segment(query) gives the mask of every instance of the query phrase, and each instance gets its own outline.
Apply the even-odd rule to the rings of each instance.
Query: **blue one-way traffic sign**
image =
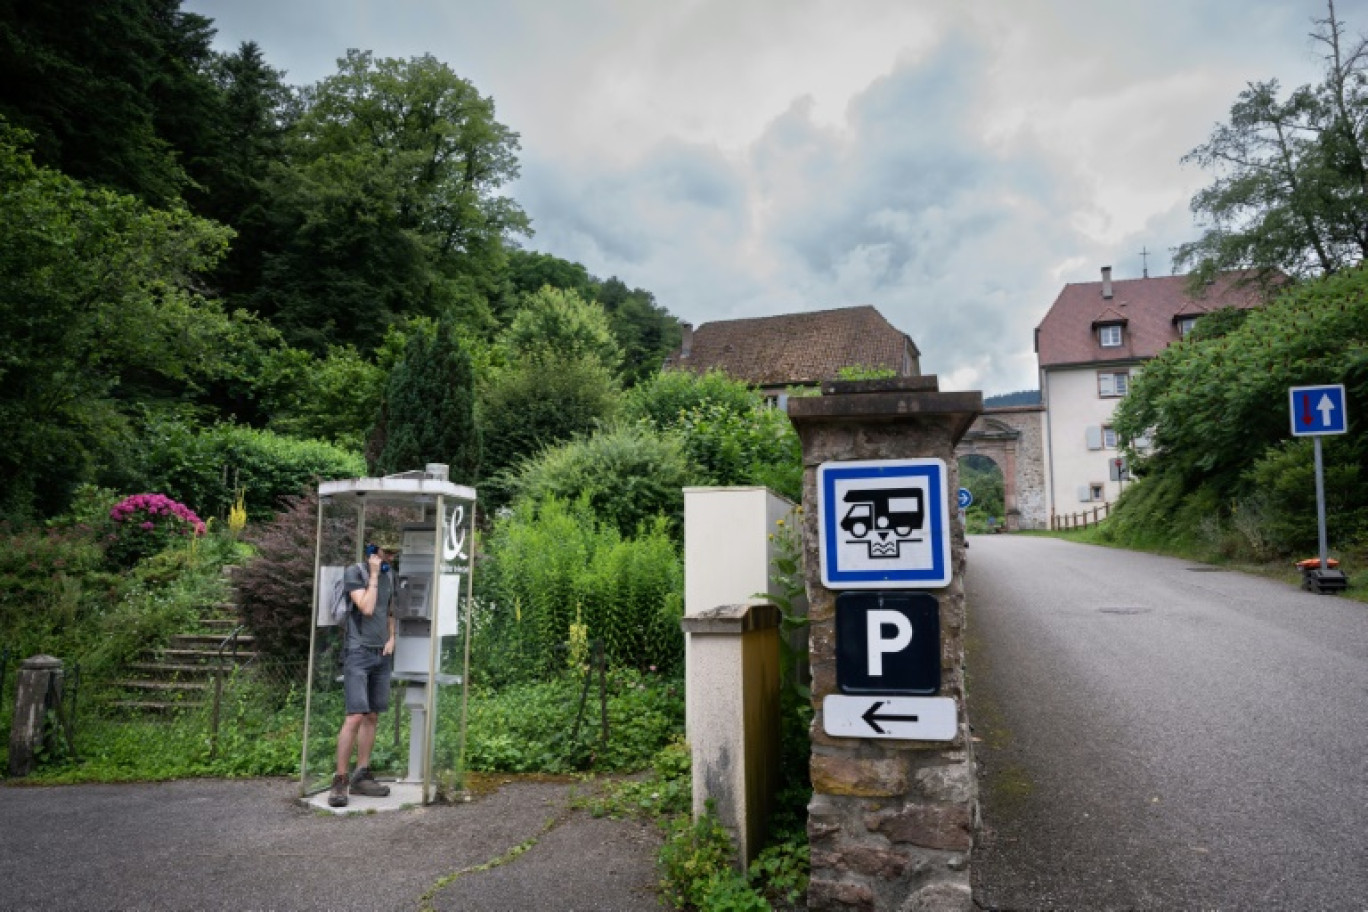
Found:
[[[1294,387],[1289,389],[1291,426],[1293,436],[1311,436],[1341,434],[1347,433],[1347,417],[1345,405],[1345,389],[1342,384]]]

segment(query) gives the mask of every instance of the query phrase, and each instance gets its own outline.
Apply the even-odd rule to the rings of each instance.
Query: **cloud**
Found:
[[[1113,265],[1119,278],[1140,276],[1145,249],[1151,274],[1167,274],[1170,248],[1196,235],[1187,201],[1211,176],[1178,160],[1209,135],[1247,81],[1278,77],[1286,88],[1314,81],[1320,70],[1317,47],[1306,37],[1325,10],[1322,0],[1153,0],[1146,4],[1067,0],[684,0],[666,5],[627,0],[465,0],[461,3],[294,0],[188,0],[187,7],[217,19],[221,48],[251,37],[298,84],[327,76],[348,46],[370,49],[382,57],[433,53],[497,102],[499,119],[522,135],[522,178],[509,189],[535,221],[530,247],[584,263],[594,273],[651,290],[665,307],[694,322],[871,303],[914,338],[945,387],[1001,392],[1035,385],[1033,330],[1065,282],[1095,281],[1100,265]],[[1368,0],[1337,0],[1335,12],[1357,32],[1368,28]]]

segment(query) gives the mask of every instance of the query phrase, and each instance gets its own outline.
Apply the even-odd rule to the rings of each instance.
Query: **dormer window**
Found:
[[[1176,319],[1175,323],[1180,336],[1185,338],[1190,334],[1195,327],[1198,318],[1195,316],[1184,316]]]
[[[1100,346],[1109,348],[1114,347],[1119,347],[1122,345],[1123,329],[1122,325],[1118,324],[1099,325],[1098,329]]]

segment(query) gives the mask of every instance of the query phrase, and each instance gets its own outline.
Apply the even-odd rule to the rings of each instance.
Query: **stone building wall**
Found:
[[[982,455],[992,459],[1003,472],[1008,530],[1049,528],[1049,517],[1044,449],[1044,409],[1040,405],[988,409],[975,421],[956,448],[955,456]]]

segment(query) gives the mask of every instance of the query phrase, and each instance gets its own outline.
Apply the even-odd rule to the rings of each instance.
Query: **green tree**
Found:
[[[7,444],[0,452],[0,471],[6,480],[0,502],[3,512],[49,514],[61,509],[74,486],[88,480],[128,445],[133,431],[134,391],[186,396],[204,379],[222,371],[224,344],[235,336],[234,324],[215,304],[196,294],[197,279],[223,252],[230,232],[181,210],[153,210],[132,197],[85,186],[50,169],[39,168],[18,148],[24,136],[0,124],[0,420],[8,430]]]
[[[1178,268],[1195,267],[1195,275],[1206,278],[1228,269],[1255,269],[1267,278],[1281,273],[1294,276],[1324,275],[1361,262],[1368,251],[1368,82],[1368,41],[1349,41],[1330,1],[1328,18],[1321,20],[1314,36],[1325,48],[1326,70],[1321,84],[1301,87],[1281,99],[1278,80],[1250,84],[1231,108],[1229,123],[1218,125],[1209,140],[1183,158],[1215,172],[1215,182],[1194,196],[1190,206],[1206,227],[1200,239],[1180,246],[1174,261]]]
[[[206,73],[213,31],[207,18],[180,10],[180,0],[106,0],[94,4],[70,0],[0,4],[0,116],[32,133],[35,160],[75,178],[133,194],[150,203],[163,206],[177,200],[190,179],[212,177],[213,131],[219,97]]]
[[[494,103],[434,58],[378,59],[368,52],[352,51],[338,63],[340,72],[301,92],[301,113],[289,133],[287,166],[273,174],[272,251],[265,257],[262,285],[253,297],[253,306],[278,324],[291,344],[321,353],[328,344],[353,344],[366,353],[378,346],[385,328],[405,315],[453,315],[472,330],[489,331],[493,322],[489,299],[502,290],[505,239],[529,232],[528,220],[517,204],[500,191],[517,176],[517,135],[494,119]]]
[[[610,326],[624,353],[622,371],[625,382],[630,385],[659,373],[666,356],[681,343],[681,330],[675,317],[656,303],[653,293],[639,288],[631,289],[615,277],[601,283],[595,296],[609,315]]]
[[[622,353],[602,307],[595,302],[583,299],[573,291],[545,286],[539,290],[527,296],[523,307],[501,336],[501,341],[511,360],[529,359],[534,361],[590,358],[613,372],[621,365]]]
[[[1117,431],[1127,446],[1146,436],[1152,445],[1145,457],[1129,454],[1143,480],[1126,493],[1116,520],[1162,541],[1160,530],[1189,505],[1209,523],[1233,516],[1254,527],[1277,525],[1284,542],[1289,521],[1314,530],[1314,516],[1287,517],[1286,512],[1306,505],[1269,486],[1270,467],[1285,471],[1292,460],[1308,458],[1307,447],[1283,447],[1289,433],[1287,391],[1292,386],[1332,382],[1344,382],[1348,396],[1349,433],[1327,450],[1327,471],[1348,487],[1335,495],[1346,503],[1368,504],[1367,474],[1348,468],[1368,464],[1368,443],[1363,416],[1368,404],[1368,272],[1359,267],[1292,287],[1264,307],[1249,311],[1240,323],[1211,333],[1201,320],[1196,331],[1148,363],[1115,413]],[[1350,538],[1368,530],[1352,529]]]
[[[193,195],[202,214],[233,227],[238,234],[226,258],[215,274],[215,282],[223,296],[236,301],[261,285],[268,226],[268,212],[273,206],[268,175],[284,163],[286,131],[292,115],[293,94],[284,82],[284,74],[266,64],[258,44],[245,41],[235,53],[216,56],[209,70],[222,96],[220,120],[217,125],[217,172]]]
[[[391,371],[385,392],[382,436],[383,444],[376,462],[376,471],[384,475],[421,468],[428,463],[447,463],[452,480],[469,484],[477,478],[482,456],[481,434],[474,415],[475,390],[470,360],[449,322],[442,321],[429,331],[415,331],[409,338],[403,358]]]

